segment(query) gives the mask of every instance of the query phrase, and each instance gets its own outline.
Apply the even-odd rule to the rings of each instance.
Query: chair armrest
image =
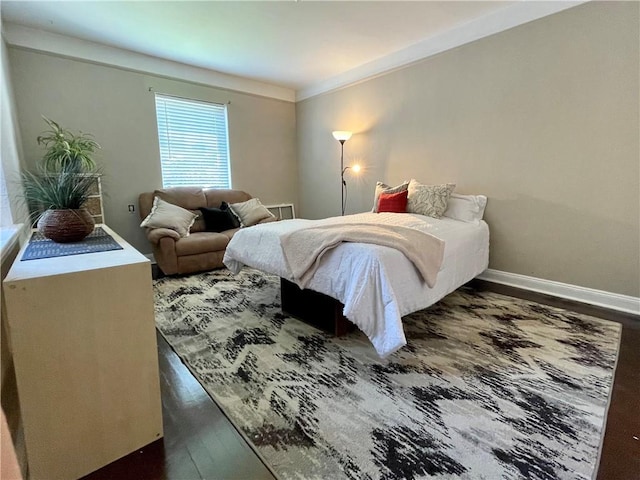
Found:
[[[180,235],[174,230],[166,228],[148,228],[146,234],[147,238],[152,244],[157,245],[163,237],[168,237],[172,238],[176,240],[180,239]]]

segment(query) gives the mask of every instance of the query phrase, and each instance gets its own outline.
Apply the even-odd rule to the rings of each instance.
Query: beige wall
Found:
[[[104,168],[103,188],[106,193],[105,204],[106,223],[142,252],[151,252],[139,226],[140,220],[137,213],[137,198],[139,193],[162,187],[156,124],[154,95],[151,91],[215,102],[228,102],[229,134],[233,188],[245,190],[265,203],[297,202],[297,171],[295,141],[295,107],[293,103],[270,99],[83,62],[10,47],[9,55],[24,153],[28,164],[33,165],[43,154],[35,138],[46,126],[40,115],[44,115],[75,131],[80,130],[94,134],[102,148],[97,158]],[[136,204],[136,214],[128,213],[127,204]]]
[[[105,167],[106,221],[144,253],[150,251],[138,227],[138,216],[127,213],[127,204],[137,204],[137,194],[161,185],[153,97],[149,90],[220,102],[230,101],[230,142],[234,188],[244,189],[268,203],[296,201],[299,215],[314,218],[340,214],[339,145],[331,136],[332,129],[350,129],[356,134],[344,147],[347,165],[357,160],[367,167],[360,177],[348,175],[350,212],[369,210],[376,179],[394,183],[413,177],[423,182],[456,182],[460,193],[484,193],[490,198],[486,216],[491,228],[491,268],[634,296],[639,296],[640,141],[639,136],[639,3],[591,2],[441,54],[392,73],[331,93],[294,104],[11,48],[10,60],[25,158],[31,164],[42,154],[34,139],[44,126],[40,114],[48,115],[68,127],[94,133],[104,148],[99,158]]]
[[[481,193],[490,197],[485,217],[491,229],[490,268],[639,297],[640,140],[639,109],[639,3],[588,3],[432,57],[410,67],[331,93],[297,103],[297,116],[301,214],[311,218],[340,214],[339,145],[331,136],[332,129],[354,130],[354,136],[345,145],[346,165],[357,159],[366,165],[367,171],[357,179],[349,176],[349,212],[370,210],[376,180],[394,184],[413,177],[424,183],[456,182],[458,193]]]

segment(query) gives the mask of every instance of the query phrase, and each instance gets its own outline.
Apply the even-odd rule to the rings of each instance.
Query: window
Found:
[[[4,170],[3,165],[0,165],[0,227],[10,226],[13,225],[13,220],[12,213],[10,207],[9,195],[7,189],[4,176]]]
[[[198,186],[206,188],[231,188],[230,168],[228,144],[227,112],[226,105],[209,103],[156,94],[156,109],[163,184],[164,188],[182,186]]]
[[[12,214],[10,207],[10,203],[4,176],[4,166],[0,164],[0,261],[5,262],[9,254],[17,243],[19,235],[22,225],[14,225]]]

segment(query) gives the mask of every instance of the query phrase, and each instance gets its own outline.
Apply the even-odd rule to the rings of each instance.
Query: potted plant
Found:
[[[76,170],[79,172],[95,169],[96,165],[92,157],[96,150],[100,149],[100,145],[94,140],[92,135],[81,132],[77,135],[61,127],[58,123],[43,116],[43,118],[50,128],[37,137],[37,141],[39,145],[44,145],[46,149],[45,154],[42,159],[42,167],[47,170],[51,171],[55,171],[65,167]]]
[[[96,149],[101,148],[90,135],[81,133],[76,135],[63,128],[57,123],[42,116],[51,129],[37,137],[38,143],[45,146],[46,151],[35,172],[26,171],[21,174],[25,200],[38,217],[37,227],[45,237],[57,242],[79,242],[93,231],[95,224],[93,218],[84,206],[94,190],[96,178],[101,174],[92,157]]]
[[[36,173],[26,171],[22,173],[24,196],[29,204],[42,206],[44,210],[39,216],[37,227],[44,236],[54,241],[63,243],[80,241],[92,232],[95,225],[93,218],[83,206],[92,193],[95,179],[92,172],[77,173],[73,165],[66,165],[54,173],[42,168]]]

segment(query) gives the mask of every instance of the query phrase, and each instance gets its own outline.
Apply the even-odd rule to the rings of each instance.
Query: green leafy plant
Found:
[[[38,145],[44,145],[46,152],[42,159],[42,167],[48,171],[58,171],[64,168],[67,172],[74,171],[77,173],[91,170],[95,168],[95,163],[92,157],[96,150],[101,148],[99,144],[94,140],[92,135],[83,133],[74,134],[70,131],[61,127],[58,123],[43,116],[44,121],[49,125],[50,129],[42,133],[37,139]]]
[[[25,199],[30,205],[40,207],[44,209],[80,209],[92,193],[95,183],[95,177],[101,173],[95,168],[79,174],[73,165],[62,164],[61,168],[54,173],[41,167],[37,172],[22,171],[22,178],[23,190]]]

